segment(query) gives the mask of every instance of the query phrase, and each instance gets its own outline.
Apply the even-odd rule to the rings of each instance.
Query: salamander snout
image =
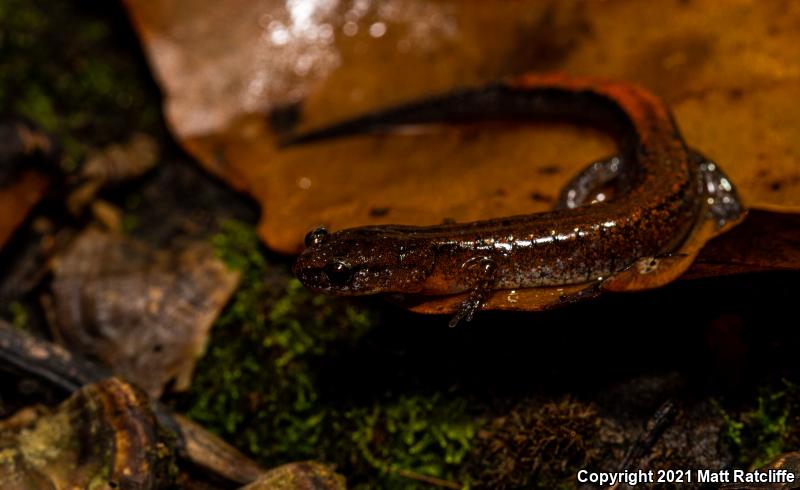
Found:
[[[353,281],[354,277],[354,269],[345,259],[334,259],[320,264],[312,253],[305,253],[298,258],[293,271],[303,285],[312,290],[319,292],[335,293],[342,294],[355,293]]]
[[[366,294],[371,288],[364,276],[371,264],[363,259],[364,254],[360,252],[367,245],[363,244],[358,247],[353,247],[354,243],[350,240],[343,240],[342,233],[330,234],[325,227],[319,227],[310,231],[305,237],[304,241],[307,248],[298,258],[294,266],[293,271],[300,281],[308,288],[315,291],[341,295]]]
[[[302,252],[295,263],[293,270],[298,279],[308,288],[314,291],[340,295],[360,295],[390,292],[406,292],[420,288],[433,264],[433,256],[424,249],[380,227],[364,227],[330,233],[322,227],[310,231],[305,238],[306,250]]]
[[[303,240],[307,248],[294,265],[294,271],[299,280],[310,289],[321,292],[333,292],[346,293],[351,289],[354,269],[349,260],[345,258],[331,257],[331,248],[324,246],[330,235],[326,228],[318,227],[308,232]]]

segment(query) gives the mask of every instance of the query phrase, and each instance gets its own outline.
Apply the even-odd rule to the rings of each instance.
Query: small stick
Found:
[[[23,332],[4,321],[0,320],[0,367],[10,367],[21,373],[34,376],[47,382],[67,395],[84,385],[99,381],[111,376],[110,372],[99,366],[75,355],[59,345],[36,338]]]
[[[656,411],[650,419],[646,422],[644,429],[629,448],[618,469],[619,472],[629,471],[652,449],[667,427],[673,420],[676,413],[676,405],[671,399],[667,399]],[[618,488],[620,484],[618,483],[608,488],[614,490]]]
[[[463,485],[458,483],[426,475],[403,469],[391,468],[387,471],[397,474],[399,476],[427,483],[435,486],[457,490],[463,489]]]
[[[637,439],[629,449],[620,466],[619,471],[631,470],[633,466],[637,463],[651,450],[666,428],[672,421],[676,412],[676,404],[671,400],[666,400],[656,411],[646,424],[644,429]]]

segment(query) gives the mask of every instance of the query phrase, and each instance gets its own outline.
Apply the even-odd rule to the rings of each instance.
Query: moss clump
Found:
[[[427,487],[419,481],[431,477],[451,482],[468,483],[463,463],[470,451],[479,424],[469,412],[466,400],[457,396],[434,393],[430,395],[402,396],[393,401],[385,401],[368,408],[352,408],[344,415],[352,427],[350,431],[352,444],[361,460],[377,470],[381,488],[406,488]]]
[[[338,344],[352,343],[371,327],[374,320],[368,311],[333,299],[312,294],[290,275],[286,266],[272,264],[267,261],[252,227],[236,222],[223,224],[223,231],[212,240],[220,257],[243,274],[242,284],[228,307],[214,326],[208,352],[199,365],[187,407],[189,416],[215,430],[266,463],[272,464],[286,461],[321,457],[324,448],[323,433],[329,410],[319,400],[316,363]]]
[[[379,322],[374,311],[338,299],[310,293],[289,273],[287,266],[267,259],[251,225],[228,221],[213,241],[220,258],[243,273],[242,285],[213,328],[207,354],[198,365],[191,393],[176,402],[189,416],[256,457],[265,467],[309,458],[334,463],[352,486],[367,488],[429,488],[417,479],[431,477],[464,482],[464,460],[471,449],[477,426],[466,400],[451,393],[412,393],[395,396],[380,391],[356,401],[352,396],[340,397],[320,380],[329,365],[359,346],[358,341]]]
[[[519,405],[509,413],[492,421],[479,435],[473,463],[473,471],[480,487],[501,489],[510,488],[570,488],[574,486],[574,476],[577,469],[588,466],[599,457],[599,445],[595,440],[599,435],[602,421],[591,406],[567,398],[559,402],[536,403],[530,402]]]
[[[98,146],[122,139],[135,128],[151,131],[158,128],[158,100],[142,60],[136,56],[120,56],[120,48],[128,48],[135,45],[120,8],[115,5],[82,5],[71,2],[52,2],[44,0],[1,0],[0,5],[0,87],[0,107],[6,108],[5,118],[12,115],[31,120],[54,136],[63,151],[61,166],[67,170],[74,168],[91,146]],[[123,28],[117,30],[107,21],[114,15]]]
[[[731,447],[739,467],[748,467],[757,468],[772,460],[785,450],[796,449],[795,444],[800,437],[800,432],[791,421],[800,419],[800,394],[796,386],[788,382],[784,382],[784,386],[776,391],[766,390],[758,396],[755,408],[733,415],[722,410],[722,415],[724,420],[723,429],[725,438]]]

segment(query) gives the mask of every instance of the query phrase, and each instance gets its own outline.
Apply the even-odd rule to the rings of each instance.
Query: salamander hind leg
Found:
[[[556,209],[572,209],[595,202],[606,201],[610,196],[605,187],[609,186],[621,173],[623,166],[622,156],[613,156],[606,159],[594,162],[580,172],[564,186],[557,202]]]
[[[450,321],[448,325],[455,328],[462,320],[469,322],[477,311],[481,309],[495,288],[497,267],[495,261],[488,257],[476,257],[469,260],[462,265],[462,268],[468,270],[474,279],[473,286],[468,295],[459,306],[454,316]]]
[[[719,228],[742,217],[744,210],[737,192],[731,181],[716,163],[697,152],[692,151],[692,156],[699,164],[703,186],[703,190],[706,200],[706,218],[713,220]]]
[[[688,269],[706,242],[723,231],[724,227],[734,224],[743,217],[744,209],[734,186],[718,165],[698,152],[690,150],[690,158],[700,169],[699,175],[701,190],[702,208],[698,217],[698,222],[694,229],[677,250],[657,256],[641,258],[625,270],[617,272],[605,281],[602,286],[605,291],[632,291],[660,287],[676,279]]]

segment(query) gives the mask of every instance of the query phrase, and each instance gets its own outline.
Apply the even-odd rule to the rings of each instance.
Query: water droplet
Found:
[[[325,42],[329,42],[333,40],[333,35],[334,33],[333,26],[329,24],[322,24],[319,28],[319,37],[321,41]]]
[[[354,22],[350,21],[345,23],[342,29],[345,35],[350,37],[355,36],[358,32],[358,25]]]
[[[272,43],[278,46],[284,45],[288,43],[290,38],[290,33],[281,23],[277,22],[270,23],[270,31],[269,38]],[[273,24],[277,24],[277,26],[273,28]]]
[[[299,76],[306,76],[310,71],[313,65],[314,57],[307,54],[305,54],[298,57],[294,67],[294,72]]]
[[[370,35],[375,38],[379,38],[383,36],[387,31],[387,27],[385,23],[381,22],[375,22],[370,26],[369,31]]]
[[[258,23],[262,28],[267,29],[272,21],[273,19],[272,15],[268,14],[264,14],[259,17]]]
[[[510,303],[514,303],[518,302],[518,294],[516,290],[512,290],[508,293],[507,298],[507,302]]]
[[[297,181],[297,186],[301,189],[306,190],[310,188],[312,183],[310,179],[307,177],[300,177]]]

